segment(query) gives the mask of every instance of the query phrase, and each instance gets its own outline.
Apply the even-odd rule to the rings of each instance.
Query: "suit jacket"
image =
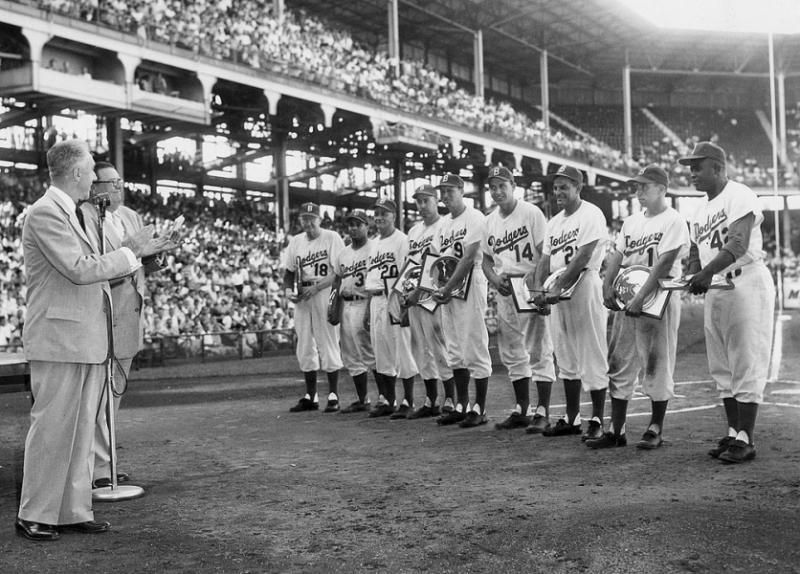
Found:
[[[51,188],[29,208],[23,227],[22,242],[27,278],[27,314],[23,338],[26,359],[57,362],[99,364],[105,361],[108,353],[108,324],[106,309],[110,294],[109,281],[131,273],[130,261],[124,252],[116,250],[100,256],[96,245],[82,229],[75,213],[75,204],[57,194]]]
[[[113,329],[115,356],[119,359],[132,359],[140,349],[143,341],[143,326],[141,315],[146,290],[145,279],[145,267],[140,267],[132,274],[111,282],[111,292],[113,315]],[[111,212],[107,212],[104,221],[105,249],[107,253],[123,246],[124,240],[145,226],[140,215],[126,206],[119,206],[115,212],[123,229],[122,236],[111,220],[114,216]],[[85,203],[81,206],[88,226],[91,220],[91,229],[90,236],[98,243],[97,230],[98,211],[93,204]]]

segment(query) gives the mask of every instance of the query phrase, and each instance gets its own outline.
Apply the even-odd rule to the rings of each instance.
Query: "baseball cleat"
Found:
[[[440,415],[440,410],[438,406],[432,406],[424,405],[409,415],[408,419],[428,418]]]
[[[651,450],[658,448],[664,443],[660,433],[656,433],[655,431],[648,429],[643,435],[641,439],[637,442],[636,446],[638,449]]]
[[[722,453],[728,450],[729,446],[735,441],[735,437],[727,436],[718,441],[718,445],[708,451],[708,455],[714,458],[719,458]]]
[[[495,429],[500,430],[508,430],[527,427],[531,423],[531,418],[517,412],[512,412],[508,418],[495,424]]]
[[[292,412],[299,412],[317,410],[319,409],[319,403],[313,401],[306,397],[304,397],[299,400],[297,404],[289,409],[291,413]]]
[[[341,414],[348,414],[360,412],[365,412],[369,410],[370,404],[367,400],[367,402],[355,401],[340,411]]]
[[[437,424],[445,426],[447,425],[451,425],[462,422],[465,418],[465,413],[453,410],[451,412],[444,414],[437,419]]]
[[[756,457],[756,452],[753,445],[740,440],[734,440],[725,451],[720,454],[718,458],[726,463],[739,463],[752,460]]]
[[[462,428],[470,428],[479,426],[488,422],[488,420],[485,414],[481,414],[475,411],[471,410],[466,414],[464,418],[458,425]]]
[[[588,440],[592,440],[599,439],[603,437],[603,429],[602,424],[597,417],[593,417],[589,422],[586,430],[581,437],[581,441],[585,442]]]
[[[525,432],[529,434],[539,434],[543,433],[545,429],[549,428],[549,418],[543,415],[537,413],[533,417],[528,427],[526,428]]]
[[[369,413],[369,417],[374,418],[392,415],[395,411],[394,407],[387,403],[383,403],[375,406]]]
[[[328,413],[339,412],[340,408],[338,399],[329,399],[325,408],[323,412]]]
[[[575,425],[568,423],[566,419],[562,417],[557,421],[555,425],[548,425],[542,433],[544,436],[548,437],[572,435],[581,433],[581,425],[577,424]]]
[[[605,432],[600,438],[594,439],[588,439],[585,441],[587,446],[593,449],[600,449],[618,447],[623,447],[627,445],[627,439],[625,434],[617,435],[611,432]]]
[[[395,412],[390,415],[390,419],[396,420],[399,419],[407,419],[409,415],[413,413],[413,409],[404,402]]]

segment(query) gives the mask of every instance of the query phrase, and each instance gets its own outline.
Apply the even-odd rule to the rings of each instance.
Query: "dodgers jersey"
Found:
[[[345,245],[339,234],[331,230],[321,229],[320,234],[316,239],[309,239],[305,232],[292,237],[286,250],[286,270],[293,272],[300,271],[302,281],[319,281],[334,273],[334,264]]]
[[[541,254],[536,246],[543,242],[545,236],[546,220],[541,210],[533,204],[519,200],[511,213],[505,217],[501,212],[499,207],[487,216],[484,229],[483,250],[493,257],[495,273],[524,274],[535,269]]]
[[[408,237],[409,246],[408,257],[416,263],[421,263],[426,253],[430,251],[433,244],[443,224],[445,217],[440,217],[430,225],[425,225],[424,221],[420,221],[409,230]]]
[[[366,243],[358,249],[354,249],[352,244],[344,248],[340,253],[335,265],[335,272],[341,279],[341,284],[340,291],[342,295],[355,296],[366,296],[365,290],[368,262],[369,256],[372,249],[374,240],[368,238]]]
[[[407,236],[396,228],[391,235],[385,238],[379,236],[374,239],[368,261],[367,268],[366,289],[371,291],[391,288],[403,265],[408,253],[408,243]],[[385,278],[390,280],[384,283]]]
[[[763,214],[756,194],[748,186],[729,180],[721,192],[712,200],[707,199],[703,205],[690,219],[691,241],[697,245],[702,266],[706,266],[721,250],[728,238],[728,225],[752,212],[755,217],[751,231],[748,250],[744,255],[730,266],[720,272],[723,273],[751,262],[763,261],[761,224],[763,220]]]
[[[445,217],[430,250],[439,255],[449,255],[461,259],[469,246],[482,240],[483,228],[486,218],[481,212],[471,206],[466,206],[464,211],[454,219],[451,214]],[[474,267],[479,267],[482,263],[482,257],[475,257]]]
[[[679,249],[678,254],[669,272],[671,277],[680,277],[682,269],[680,260],[688,253],[689,239],[689,230],[685,220],[673,207],[668,207],[663,212],[651,217],[645,216],[644,210],[625,219],[616,241],[615,248],[623,255],[622,266],[639,265],[653,267],[660,256],[675,249]]]
[[[550,256],[550,273],[566,267],[577,252],[579,248],[594,241],[599,240],[587,265],[587,269],[599,271],[605,252],[602,244],[609,238],[605,218],[600,208],[583,199],[578,209],[571,215],[566,215],[563,209],[548,222],[542,254]]]

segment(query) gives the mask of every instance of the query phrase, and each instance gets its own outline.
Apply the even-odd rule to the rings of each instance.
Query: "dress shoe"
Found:
[[[15,523],[15,527],[18,534],[30,540],[37,541],[51,541],[58,540],[60,536],[56,527],[52,525],[38,523],[17,518]]]
[[[61,530],[77,532],[81,533],[94,534],[107,532],[111,526],[109,522],[102,522],[89,521],[85,522],[60,526]]]
[[[108,477],[104,477],[93,480],[92,487],[94,489],[110,487],[111,485],[111,479]],[[119,484],[124,483],[129,481],[129,475],[126,473],[117,473],[117,483]]]

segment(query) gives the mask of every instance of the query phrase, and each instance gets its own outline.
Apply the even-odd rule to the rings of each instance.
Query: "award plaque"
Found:
[[[632,265],[620,271],[613,284],[618,306],[624,310],[630,302],[638,293],[650,275],[650,269],[643,265]],[[671,291],[658,288],[648,295],[642,306],[641,315],[656,319],[662,319],[671,295]]]

